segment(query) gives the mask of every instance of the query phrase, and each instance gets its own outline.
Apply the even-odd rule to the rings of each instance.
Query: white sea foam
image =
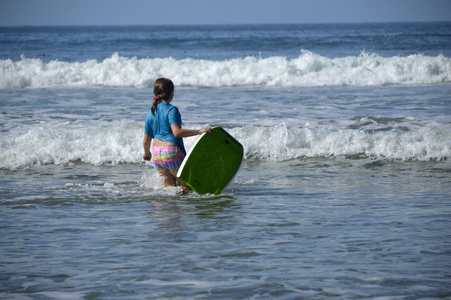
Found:
[[[304,50],[299,57],[292,59],[278,56],[266,58],[251,57],[217,61],[197,59],[151,58],[144,59],[121,57],[117,53],[102,61],[92,60],[71,63],[59,61],[45,62],[41,60],[22,57],[20,61],[0,60],[0,88],[36,88],[59,87],[90,87],[94,86],[117,87],[142,87],[151,86],[157,77],[169,77],[179,86],[199,86],[216,87],[239,86],[274,86],[278,87],[301,86],[352,86],[422,84],[438,84],[451,82],[451,59],[442,55],[434,57],[420,54],[403,57],[384,57],[363,52],[360,56],[337,58],[329,58]]]
[[[370,133],[362,130],[348,129],[337,130],[325,129],[297,128],[288,128],[283,124],[278,126],[268,127],[258,127],[250,126],[230,131],[244,144],[246,157],[254,157],[259,159],[278,160],[283,160],[308,157],[324,157],[345,156],[357,158],[362,157],[383,158],[391,160],[417,160],[421,161],[451,159],[451,128],[439,128],[428,126],[416,131],[394,131]]]
[[[226,129],[241,142],[245,149],[245,158],[279,161],[315,157],[330,157],[343,156],[353,158],[376,158],[392,160],[437,161],[451,159],[451,127],[444,125],[439,128],[432,125],[413,131],[404,131],[400,130],[371,132],[355,129],[337,129],[288,127],[282,124],[277,126],[251,126],[230,128]],[[25,132],[10,131],[2,134],[0,142],[0,168],[13,170],[47,164],[64,165],[79,162],[96,165],[127,163],[142,163],[142,139],[143,133],[142,124],[118,121],[106,126],[81,128],[49,127],[35,127]],[[195,138],[187,138],[185,143],[187,150],[194,144]]]
[[[0,168],[14,169],[36,165],[51,164],[62,165],[76,161],[97,165],[108,163],[118,164],[119,163],[135,163],[141,160],[142,137],[143,131],[141,128],[132,127],[129,123],[123,122],[116,122],[109,126],[101,127],[72,128],[60,127],[34,127],[34,128],[22,133],[11,131],[3,135],[3,139],[0,142]]]

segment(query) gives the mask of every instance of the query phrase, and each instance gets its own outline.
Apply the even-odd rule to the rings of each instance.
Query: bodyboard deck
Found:
[[[207,133],[203,134],[195,143],[186,156],[178,172],[177,177],[184,181],[190,187],[199,194],[206,194],[208,193],[216,195],[220,193],[232,181],[239,169],[243,160],[244,150],[242,145],[226,131],[220,127],[216,127],[212,129],[211,134]]]

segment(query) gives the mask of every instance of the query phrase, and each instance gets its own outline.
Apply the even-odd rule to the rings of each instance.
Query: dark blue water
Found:
[[[55,60],[71,62],[93,59],[102,60],[116,52],[125,57],[152,58],[161,58],[172,57],[176,59],[193,58],[220,60],[250,56],[261,57],[281,56],[291,58],[299,57],[301,48],[330,58],[360,55],[363,50],[386,57],[420,54],[435,56],[442,54],[447,57],[451,57],[451,23],[379,23],[375,24],[329,24],[319,25],[305,24],[271,25],[163,26],[51,27],[16,27],[0,28],[1,40],[0,59],[19,60],[21,55],[30,58],[39,58],[44,61]]]

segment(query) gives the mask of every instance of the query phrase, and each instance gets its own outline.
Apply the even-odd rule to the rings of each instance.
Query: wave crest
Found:
[[[152,86],[155,79],[159,77],[169,77],[179,86],[211,87],[256,86],[291,87],[296,86],[348,86],[435,84],[451,82],[451,59],[440,55],[436,57],[426,56],[421,54],[404,57],[384,57],[363,52],[360,56],[330,59],[308,51],[303,50],[298,58],[290,59],[278,56],[266,58],[247,57],[220,61],[203,60],[190,58],[177,60],[173,58],[142,58],[144,59],[121,57],[116,53],[102,61],[92,60],[71,63],[58,61],[43,62],[42,60],[22,57],[20,61],[0,60],[0,88],[37,88],[60,87],[91,87],[95,86],[112,87],[143,87]]]
[[[342,156],[354,158],[369,158],[405,161],[411,160],[422,161],[436,160],[437,161],[451,159],[451,128],[439,128],[427,126],[415,131],[386,131],[371,132],[362,130],[350,129],[337,130],[312,128],[290,128],[283,124],[272,127],[257,127],[253,126],[236,129],[232,132],[244,145],[246,158],[253,158],[276,161],[301,158],[324,157],[333,157]]]
[[[340,130],[298,127],[290,127],[283,124],[269,127],[257,126],[236,127],[226,129],[244,145],[246,159],[253,159],[279,161],[318,157],[334,157],[386,159],[396,161],[438,161],[451,159],[451,129],[448,125],[440,128],[430,125],[414,131],[381,131],[373,132],[355,129],[344,129]],[[115,121],[108,126],[80,128],[67,128],[63,126],[37,127],[21,133],[13,131],[3,133],[0,142],[0,168],[13,170],[47,164],[66,165],[77,161],[95,165],[142,162],[142,124],[138,122]],[[185,139],[186,148],[190,149],[196,138]]]

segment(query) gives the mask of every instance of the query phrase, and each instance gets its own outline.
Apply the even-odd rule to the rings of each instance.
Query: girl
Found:
[[[145,132],[143,142],[144,152],[143,159],[149,161],[151,158],[156,170],[164,179],[163,186],[175,186],[178,180],[183,190],[189,189],[185,183],[176,177],[179,168],[186,154],[182,138],[198,135],[206,132],[211,133],[211,127],[205,127],[199,130],[190,130],[181,128],[182,122],[180,113],[177,107],[170,104],[174,96],[174,85],[170,79],[164,78],[158,78],[154,84],[154,102],[147,116],[145,124]],[[154,139],[152,153],[150,151],[151,140]]]

